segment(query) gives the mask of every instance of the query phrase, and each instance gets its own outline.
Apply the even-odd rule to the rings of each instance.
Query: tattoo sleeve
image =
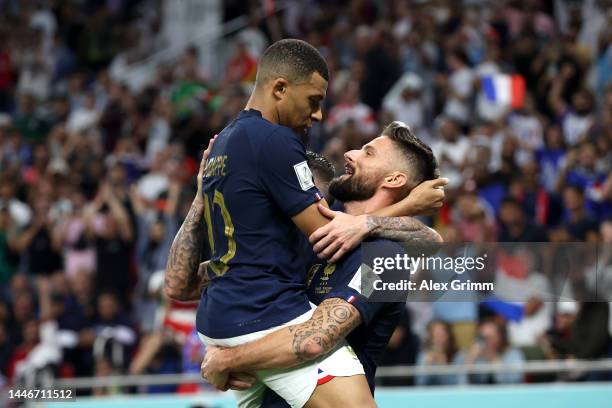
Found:
[[[165,275],[165,291],[168,296],[176,300],[180,300],[185,301],[198,299],[202,289],[206,282],[205,275],[203,276],[199,270],[201,253],[204,237],[204,220],[203,215],[204,209],[204,205],[194,201],[187,216],[175,237],[169,252]]]
[[[289,331],[293,335],[292,342],[293,353],[298,360],[302,362],[310,360],[318,356],[329,352],[356,327],[361,323],[361,316],[356,308],[344,300],[337,298],[325,299],[317,308],[309,320],[301,324],[293,326],[289,326]]]
[[[367,216],[367,224],[370,231],[370,236],[398,241],[418,243],[437,242],[443,241],[438,233],[415,218],[411,217],[389,217]]]

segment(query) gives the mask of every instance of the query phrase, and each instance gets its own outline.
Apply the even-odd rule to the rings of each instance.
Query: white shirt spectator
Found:
[[[43,42],[42,47],[45,53],[49,50],[53,41],[53,38],[57,29],[57,22],[55,16],[50,10],[40,9],[33,13],[30,19],[30,27],[32,28],[41,30],[43,34]]]
[[[516,299],[521,298],[523,304],[530,298],[537,298],[543,302],[540,308],[531,316],[524,316],[522,320],[517,322],[511,320],[508,324],[508,332],[511,344],[521,347],[528,346],[536,346],[538,337],[542,334],[549,328],[553,315],[551,299],[551,287],[546,277],[540,273],[532,272],[526,280],[518,287],[518,291],[512,291],[512,296]]]
[[[71,112],[69,116],[67,121],[66,130],[70,133],[79,133],[89,128],[95,124],[98,118],[98,112],[94,109],[90,109],[83,107],[78,109]]]
[[[495,172],[501,168],[501,154],[502,148],[505,138],[504,132],[498,131],[492,135],[477,134],[473,136],[472,135],[471,146],[484,146],[488,148],[490,152],[490,161],[488,167],[491,172]]]
[[[41,58],[27,65],[20,73],[17,88],[17,92],[20,94],[30,94],[36,99],[42,101],[46,100],[50,92],[51,70]]]
[[[398,120],[408,124],[415,134],[422,138],[422,131],[425,125],[425,108],[424,103],[419,94],[422,89],[423,84],[419,76],[413,73],[407,73],[402,76],[385,96],[383,103],[383,107],[393,115],[394,120]],[[406,90],[412,93],[411,99],[406,99],[403,94]]]
[[[258,58],[262,55],[268,44],[268,42],[264,34],[259,29],[255,27],[249,26],[239,32],[238,37],[239,41],[241,41],[246,44],[248,50],[251,56]]]
[[[456,141],[452,142],[445,140],[437,140],[431,144],[432,151],[437,158],[440,164],[440,174],[449,179],[449,187],[452,188],[458,187],[462,181],[462,175],[460,169],[459,169],[463,164],[470,148],[470,142],[465,136],[461,135]]]
[[[594,119],[591,114],[583,116],[571,111],[564,116],[562,124],[562,128],[565,141],[569,146],[574,146],[582,139],[594,123]]]
[[[152,161],[156,154],[162,150],[167,146],[171,131],[169,124],[164,118],[155,117],[152,121],[148,136],[146,150],[146,158],[148,162]]]
[[[460,98],[453,96],[449,97],[446,103],[444,110],[445,115],[457,120],[462,124],[468,122],[470,112],[469,101],[460,99],[461,98],[469,98],[472,92],[473,88],[474,73],[471,69],[464,67],[453,72],[449,77],[449,86],[453,92],[458,95]]]
[[[518,164],[523,164],[532,159],[533,155],[533,152],[543,146],[543,129],[540,121],[535,115],[527,115],[520,113],[512,113],[508,119],[508,126],[516,138],[520,145],[516,157]]]
[[[521,144],[533,150],[543,147],[543,129],[540,121],[535,115],[526,115],[519,113],[512,113],[508,119],[508,124],[513,133]]]
[[[168,189],[169,182],[167,177],[164,173],[157,172],[147,174],[140,179],[138,183],[138,192],[144,199],[152,201],[158,198],[160,194]]]
[[[22,202],[17,199],[13,198],[8,202],[9,209],[9,213],[18,228],[22,228],[27,226],[31,222],[32,212],[28,205]]]

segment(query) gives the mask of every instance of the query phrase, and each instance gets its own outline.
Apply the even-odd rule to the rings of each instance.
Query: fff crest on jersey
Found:
[[[336,265],[332,263],[333,264],[327,264],[323,271],[323,275],[321,279],[323,281],[327,281],[331,275],[332,275],[336,268]]]

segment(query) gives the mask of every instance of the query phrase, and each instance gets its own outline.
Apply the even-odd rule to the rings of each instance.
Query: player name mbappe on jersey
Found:
[[[204,177],[224,176],[226,175],[225,170],[226,163],[228,156],[226,155],[219,155],[221,156],[216,156],[208,159],[206,163],[204,173]]]

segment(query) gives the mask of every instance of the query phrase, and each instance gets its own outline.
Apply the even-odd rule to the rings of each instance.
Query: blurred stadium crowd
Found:
[[[191,46],[174,64],[161,64],[149,85],[137,91],[113,78],[116,67],[145,54],[163,21],[159,1],[0,0],[0,385],[46,378],[133,373],[198,372],[202,349],[193,331],[194,307],[170,302],[160,292],[168,249],[195,192],[195,177],[202,148],[245,104],[262,50],[279,36],[303,38],[320,49],[330,65],[331,76],[323,123],[312,128],[306,145],[327,157],[342,170],[343,152],[359,148],[391,120],[403,120],[431,145],[441,164],[441,174],[450,179],[445,208],[429,222],[450,242],[501,242],[582,241],[612,243],[612,2],[608,0],[431,0],[330,0],[290,1],[279,15],[263,18],[254,11],[261,6],[258,2],[227,1],[226,14],[250,13],[249,25],[226,41],[234,50],[220,79],[214,81],[199,62],[198,50]],[[384,359],[386,365],[515,362],[527,359],[591,359],[611,356],[609,304],[605,303],[548,303],[536,297],[525,298],[524,320],[509,323],[474,303],[409,304],[405,318],[391,340]],[[503,72],[523,75],[528,91],[523,109],[508,110],[487,102],[479,83],[483,76]],[[588,373],[530,376],[504,373],[494,375],[417,377],[417,384],[485,383],[596,379]],[[175,388],[149,387],[150,392]]]

